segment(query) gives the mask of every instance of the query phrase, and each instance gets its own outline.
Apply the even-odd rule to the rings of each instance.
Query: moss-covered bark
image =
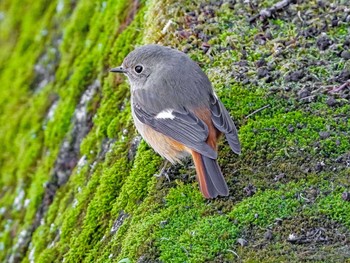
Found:
[[[90,1],[2,0],[0,8],[0,223],[0,261],[9,262],[142,262],[298,262],[306,260],[321,262],[344,262],[350,259],[350,203],[348,198],[350,166],[350,50],[350,13],[347,1],[296,1],[269,16],[260,10],[274,6],[278,1],[132,1],[124,0]],[[168,168],[171,181],[153,176],[162,167],[162,160],[137,136],[130,116],[129,89],[123,78],[108,74],[108,67],[119,65],[126,54],[136,46],[149,43],[159,43],[183,50],[205,70],[219,95],[237,123],[242,144],[242,156],[235,156],[224,142],[220,146],[220,164],[229,184],[230,197],[206,201],[200,194],[191,162]]]

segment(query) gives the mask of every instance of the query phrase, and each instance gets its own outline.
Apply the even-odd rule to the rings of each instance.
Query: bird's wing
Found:
[[[215,95],[211,95],[210,102],[210,108],[212,115],[212,120],[215,127],[220,131],[224,133],[229,144],[234,153],[240,154],[241,152],[241,148],[238,136],[237,130],[233,121],[225,107],[222,103]]]
[[[207,125],[193,113],[185,108],[180,110],[170,109],[166,109],[156,113],[152,113],[152,111],[148,111],[143,107],[137,101],[133,101],[133,107],[134,113],[138,120],[151,127],[155,130],[165,135],[195,151],[203,155],[213,159],[217,159],[217,154],[215,150],[210,147],[206,142],[209,133]]]

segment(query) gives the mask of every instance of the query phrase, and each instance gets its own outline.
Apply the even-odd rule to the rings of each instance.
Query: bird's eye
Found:
[[[143,67],[141,65],[137,65],[136,67],[135,65],[135,72],[139,74],[143,71]]]

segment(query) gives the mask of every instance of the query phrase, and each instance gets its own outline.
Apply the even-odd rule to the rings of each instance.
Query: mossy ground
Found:
[[[298,1],[269,18],[250,20],[264,8],[270,7],[278,1],[161,1],[44,1],[17,1],[3,0],[0,7],[0,81],[2,85],[0,92],[0,262],[174,262],[298,262],[302,261],[329,262],[344,262],[350,259],[350,203],[342,198],[342,192],[349,192],[350,154],[350,96],[348,80],[350,76],[350,13],[346,1]],[[230,197],[206,201],[200,194],[191,161],[167,169],[172,181],[152,176],[159,171],[163,161],[136,135],[130,115],[129,90],[123,78],[108,74],[108,68],[120,64],[124,56],[136,46],[148,43],[161,43],[187,52],[207,73],[220,97],[235,119],[242,144],[242,156],[234,155],[224,141],[220,145],[220,164],[229,184]]]

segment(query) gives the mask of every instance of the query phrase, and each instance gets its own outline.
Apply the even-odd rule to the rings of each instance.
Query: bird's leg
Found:
[[[165,160],[164,164],[161,170],[160,169],[160,173],[156,174],[153,175],[156,176],[158,178],[164,175],[169,182],[170,182],[170,179],[166,170],[166,168],[169,163],[169,161],[167,160]]]

